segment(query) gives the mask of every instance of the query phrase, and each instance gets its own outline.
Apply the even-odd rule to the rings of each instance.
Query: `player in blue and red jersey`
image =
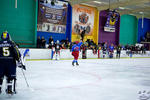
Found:
[[[73,67],[75,62],[77,66],[78,65],[79,65],[77,60],[78,60],[80,48],[82,44],[82,39],[80,42],[76,41],[75,43],[72,47],[72,54],[74,58],[74,59],[72,62]]]

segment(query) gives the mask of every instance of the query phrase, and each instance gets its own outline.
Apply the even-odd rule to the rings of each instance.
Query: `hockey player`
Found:
[[[86,54],[87,56],[87,46],[86,42],[81,46],[82,52],[82,59],[86,59],[87,58]]]
[[[107,53],[107,47],[103,46],[102,49],[103,58],[105,58]]]
[[[77,40],[75,43],[72,47],[72,54],[74,58],[74,59],[72,62],[73,67],[75,62],[77,66],[79,65],[77,60],[78,60],[80,48],[82,44],[82,40],[81,39],[80,44]]]
[[[104,59],[106,57],[107,53],[108,45],[107,47],[107,42],[103,43],[102,45],[103,57]]]
[[[57,40],[54,46],[55,46],[55,56],[56,58],[54,59],[59,60],[60,54],[60,49],[62,48],[60,44],[59,45],[59,40]]]
[[[11,94],[15,93],[15,88],[12,87],[15,86],[15,84],[12,84],[16,82],[16,61],[20,62],[21,64],[20,59],[21,55],[17,47],[14,42],[10,40],[10,36],[6,30],[5,32],[3,32],[1,36],[0,47],[0,94],[2,91],[2,86],[4,75],[6,78],[7,83],[6,92],[7,94]],[[24,70],[25,68],[25,66],[21,66],[19,67],[23,67]]]
[[[54,48],[55,50],[54,45],[54,41],[52,41],[50,46],[51,52],[51,60],[53,60],[54,52]]]

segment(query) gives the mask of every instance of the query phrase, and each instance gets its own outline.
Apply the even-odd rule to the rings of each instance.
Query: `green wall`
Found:
[[[36,32],[37,14],[37,0],[1,0],[0,3],[0,33],[1,35],[2,31],[6,30],[10,33],[12,40],[16,42],[16,43],[20,45],[20,47],[35,47],[36,43]],[[17,8],[15,8],[15,1],[17,1]]]
[[[137,36],[138,26],[137,28],[138,24],[138,20],[135,16],[129,15],[123,15],[121,16],[120,27],[120,44],[124,45],[129,44],[131,45],[132,43],[132,45],[136,43],[137,41]]]

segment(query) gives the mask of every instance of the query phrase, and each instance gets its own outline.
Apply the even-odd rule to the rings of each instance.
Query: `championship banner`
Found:
[[[104,27],[104,31],[111,32],[115,32],[115,26],[118,21],[119,15],[119,13],[114,11],[109,11],[107,18],[107,20]]]
[[[39,2],[38,14],[38,18],[37,31],[49,32],[60,33],[65,33],[66,31],[67,15],[68,3],[66,2],[58,1],[53,5],[52,6],[51,0],[43,0],[43,2]]]
[[[73,34],[80,34],[80,31],[81,33],[84,29],[85,30],[85,34],[88,35],[92,35],[93,31],[94,23],[95,10],[94,8],[80,5],[75,5],[74,7],[73,5],[73,9],[72,22],[72,30]]]

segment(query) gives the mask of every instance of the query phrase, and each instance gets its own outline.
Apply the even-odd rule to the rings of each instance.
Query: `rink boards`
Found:
[[[26,59],[50,59],[51,57],[51,49],[29,49],[29,51],[26,56]],[[73,59],[73,55],[72,57],[71,53],[69,49],[62,49],[60,52],[60,59]],[[150,55],[150,51],[146,51],[146,54],[135,54],[131,57],[137,57],[142,58],[140,57],[146,58],[148,57],[149,59]],[[98,58],[98,54],[94,54],[92,50],[87,50],[87,58]],[[121,58],[129,58],[129,55],[126,54],[126,51],[121,51]],[[26,48],[21,48],[20,51],[23,56],[24,51],[25,53]],[[82,58],[82,52],[81,50],[79,57],[80,58]],[[116,51],[114,51],[114,55],[113,53],[114,58],[116,58]],[[100,51],[100,58],[102,58],[102,54]],[[108,58],[108,54],[106,54],[106,58]],[[54,57],[55,59],[55,55],[54,53]]]

